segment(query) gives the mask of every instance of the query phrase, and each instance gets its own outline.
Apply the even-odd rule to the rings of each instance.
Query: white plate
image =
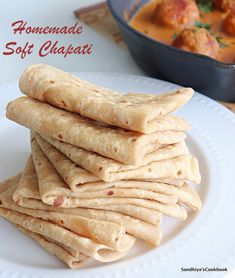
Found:
[[[189,133],[187,141],[190,149],[199,159],[202,178],[202,184],[197,187],[203,200],[203,207],[200,213],[190,213],[187,221],[183,222],[164,217],[164,235],[163,242],[159,248],[153,249],[143,242],[138,242],[131,252],[122,260],[109,264],[101,264],[97,263],[80,270],[68,270],[65,265],[42,249],[33,241],[21,234],[5,220],[0,219],[0,278],[12,277],[17,278],[46,277],[50,278],[69,277],[99,278],[116,277],[182,277],[207,277],[213,275],[223,277],[227,273],[221,272],[182,272],[181,267],[227,267],[229,272],[235,265],[235,220],[234,216],[235,206],[234,164],[235,152],[235,118],[233,114],[217,103],[199,94],[195,94],[192,100],[182,109],[177,114],[189,120],[192,125],[192,129]],[[28,130],[8,120],[3,116],[6,103],[20,95],[17,83],[10,83],[0,88],[0,94],[1,98],[0,109],[0,176],[1,180],[15,174],[22,169],[29,153]],[[149,78],[118,74],[96,73],[76,73],[81,77],[109,88],[125,92],[134,91],[148,93],[156,93],[171,90],[178,86],[165,82]]]

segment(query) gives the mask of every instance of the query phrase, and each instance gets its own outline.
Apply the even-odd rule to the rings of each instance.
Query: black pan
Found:
[[[235,64],[226,64],[204,55],[196,54],[178,49],[159,42],[144,35],[128,25],[128,22],[138,9],[144,4],[148,2],[147,0],[108,0],[108,4],[111,12],[119,25],[130,52],[136,62],[148,75],[166,80],[186,86],[189,86],[212,98],[227,101],[235,101]]]

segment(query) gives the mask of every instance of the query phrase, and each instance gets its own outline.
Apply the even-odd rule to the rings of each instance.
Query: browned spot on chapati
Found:
[[[52,84],[54,84],[56,82],[53,80],[48,81]]]
[[[2,205],[3,204],[0,198],[0,205]]]
[[[99,170],[100,172],[103,168],[104,167],[99,167],[98,171]]]
[[[148,171],[151,172],[152,172],[152,168],[148,168]]]
[[[63,196],[58,196],[54,201],[53,205],[56,206],[61,206],[62,205],[64,200]]]
[[[109,190],[107,194],[108,195],[113,195],[115,193],[111,190]]]
[[[180,170],[178,170],[177,175],[181,175],[182,173],[182,171]]]
[[[60,134],[58,135],[59,139],[63,139],[62,135]]]
[[[63,101],[61,101],[61,103],[63,107],[67,107],[66,103]]]

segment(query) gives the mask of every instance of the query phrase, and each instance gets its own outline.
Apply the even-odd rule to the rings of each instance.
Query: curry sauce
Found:
[[[153,21],[153,13],[160,0],[155,0],[150,2],[149,2],[141,7],[134,16],[129,23],[133,28],[158,41],[168,45],[172,45],[173,41],[182,30],[173,29],[168,27],[162,26]],[[205,26],[212,35],[216,38],[219,43],[220,47],[219,53],[217,59],[218,60],[225,63],[235,63],[235,37],[227,35],[222,31],[222,27],[223,21],[227,14],[216,10],[213,10],[207,13],[201,13],[200,18],[200,26]]]

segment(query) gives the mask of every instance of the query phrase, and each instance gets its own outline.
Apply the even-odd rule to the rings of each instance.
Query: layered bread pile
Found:
[[[192,97],[193,89],[183,88],[167,94],[157,95],[135,94],[120,94],[95,85],[47,65],[33,65],[24,72],[20,80],[20,89],[28,97],[20,97],[7,105],[7,117],[31,130],[31,154],[22,172],[0,184],[0,215],[12,222],[20,230],[37,241],[42,246],[65,262],[72,268],[77,268],[92,260],[103,262],[110,262],[121,258],[131,249],[138,238],[156,246],[160,244],[162,236],[162,215],[166,215],[182,220],[187,218],[187,207],[193,210],[200,210],[201,201],[197,193],[188,182],[200,183],[200,173],[197,159],[190,154],[185,143],[186,133],[190,126],[185,120],[170,114],[185,104]]]

